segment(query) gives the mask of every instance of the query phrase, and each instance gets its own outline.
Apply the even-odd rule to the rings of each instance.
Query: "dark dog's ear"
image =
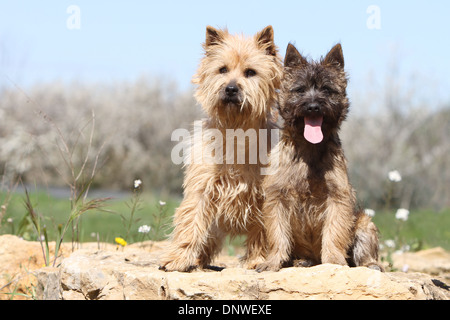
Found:
[[[284,66],[287,67],[294,67],[307,64],[307,60],[301,55],[295,47],[295,46],[289,43],[287,48],[286,50],[286,54],[284,62]]]
[[[340,68],[344,68],[344,59],[341,44],[336,44],[330,51],[326,56],[323,61],[324,64],[339,64]]]
[[[266,51],[268,55],[274,55],[275,57],[277,49],[274,42],[274,32],[272,26],[269,25],[261,31],[257,33],[255,37],[256,41],[258,44],[258,46]]]
[[[207,47],[213,45],[219,44],[223,41],[224,37],[224,35],[223,31],[216,29],[210,26],[207,26],[206,31],[206,37],[205,46]]]

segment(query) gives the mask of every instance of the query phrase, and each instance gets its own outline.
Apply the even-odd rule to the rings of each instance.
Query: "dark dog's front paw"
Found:
[[[315,263],[314,262],[314,261],[306,259],[297,259],[293,261],[293,266],[296,267],[311,267],[317,264]]]
[[[385,272],[384,267],[377,263],[372,263],[367,265],[367,268],[375,270],[382,272]]]

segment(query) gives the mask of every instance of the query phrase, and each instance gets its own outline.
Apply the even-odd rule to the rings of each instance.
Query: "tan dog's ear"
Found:
[[[261,31],[256,34],[255,38],[257,43],[260,48],[266,50],[267,54],[270,55],[274,55],[275,57],[277,50],[274,41],[274,32],[272,26],[269,25]]]
[[[207,26],[206,31],[206,37],[205,46],[208,47],[208,46],[220,44],[224,39],[224,32],[220,30],[216,29],[211,26]]]

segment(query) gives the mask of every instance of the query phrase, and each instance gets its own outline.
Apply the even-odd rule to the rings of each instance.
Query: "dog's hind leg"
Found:
[[[371,221],[370,217],[365,214],[360,212],[357,218],[355,230],[355,240],[351,249],[351,255],[352,263],[356,266],[365,266],[369,268],[381,271],[385,271],[383,267],[378,261],[378,253],[379,247],[378,230],[374,223]]]

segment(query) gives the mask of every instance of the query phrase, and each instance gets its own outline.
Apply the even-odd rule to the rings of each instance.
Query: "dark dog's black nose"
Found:
[[[308,104],[306,110],[307,112],[312,113],[318,113],[320,110],[320,105],[317,103],[313,102],[313,103]]]
[[[239,91],[239,89],[236,83],[234,82],[230,82],[225,89],[226,94],[231,97],[236,96]]]

